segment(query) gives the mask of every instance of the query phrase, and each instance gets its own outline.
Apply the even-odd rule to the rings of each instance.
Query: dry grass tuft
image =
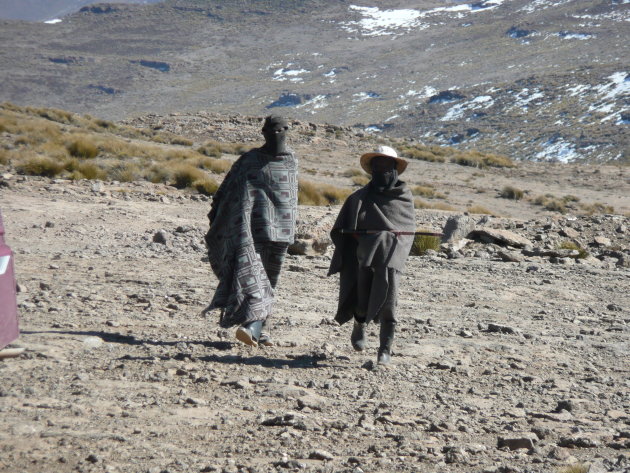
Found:
[[[467,210],[468,213],[473,214],[482,214],[496,216],[493,212],[482,206],[478,205],[472,205],[474,206],[470,206]]]
[[[354,185],[362,187],[366,185],[370,182],[370,178],[366,175],[358,175],[351,178]]]
[[[66,143],[66,148],[71,155],[78,158],[90,159],[95,157],[99,154],[99,149],[95,144],[92,137],[85,135],[74,135]]]
[[[501,192],[500,191],[500,196],[503,198],[515,200],[519,200],[523,198],[524,196],[524,191],[520,189],[516,188],[512,186],[504,186]]]
[[[573,250],[579,251],[578,258],[582,259],[588,257],[590,253],[575,242],[567,240],[560,242],[557,246],[558,249]]]
[[[428,235],[416,235],[411,250],[410,254],[414,256],[421,256],[425,254],[428,250],[432,250],[437,251],[440,249],[440,243],[441,241],[439,237]]]
[[[588,473],[590,470],[590,466],[589,464],[579,463],[580,464],[575,464],[560,468],[557,473]]]
[[[613,206],[608,205],[596,202],[592,204],[580,204],[579,206],[582,212],[587,215],[602,214],[612,214],[616,212]]]
[[[431,203],[425,201],[419,198],[414,198],[414,207],[417,209],[428,209],[448,211],[456,211],[456,208],[446,203],[441,202]]]
[[[298,187],[298,203],[302,205],[311,205],[318,206],[340,204],[350,195],[351,191],[346,189],[340,188],[330,185],[321,184],[303,180],[299,180]]]
[[[350,168],[345,171],[342,174],[343,177],[348,177],[350,178],[358,176],[364,176],[365,172],[361,169],[357,168]]]
[[[60,174],[64,169],[64,164],[47,156],[43,156],[32,153],[27,153],[22,156],[16,165],[16,169],[18,173],[22,174],[49,177],[54,177]]]
[[[413,195],[428,198],[436,198],[445,199],[446,197],[445,195],[436,191],[433,186],[429,185],[417,185],[410,188]]]

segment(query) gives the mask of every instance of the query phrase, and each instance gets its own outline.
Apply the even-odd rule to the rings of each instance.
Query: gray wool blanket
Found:
[[[352,319],[357,305],[357,273],[359,267],[392,268],[400,272],[404,271],[405,265],[414,240],[414,235],[397,235],[390,231],[415,232],[415,215],[412,194],[404,182],[398,181],[392,189],[378,192],[369,184],[350,195],[342,207],[330,235],[335,247],[328,275],[340,272],[340,284],[338,310],[335,319],[342,324]],[[366,320],[375,320],[387,294],[388,283],[386,279],[378,290],[383,296],[374,298],[383,302],[370,307]],[[383,230],[373,234],[361,234],[359,230]],[[357,235],[341,233],[340,230],[350,231],[358,229]]]
[[[272,313],[273,290],[255,247],[255,243],[274,242],[290,244],[294,242],[294,230],[297,211],[297,159],[293,153],[274,157],[266,154],[259,149],[253,149],[240,157],[233,165],[214,197],[209,215],[210,228],[205,237],[210,264],[219,281],[214,297],[204,313],[217,308],[222,309],[220,324],[224,328],[265,319]]]

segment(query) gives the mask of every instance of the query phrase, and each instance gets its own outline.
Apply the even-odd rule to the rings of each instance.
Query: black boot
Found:
[[[268,325],[267,322],[267,318],[263,323],[261,329],[260,336],[258,340],[258,345],[261,346],[265,346],[269,347],[274,345],[274,343],[269,333]]]
[[[255,321],[243,325],[238,328],[236,332],[236,338],[240,341],[247,345],[256,347],[260,338],[261,331],[262,329],[263,321]]]
[[[355,319],[353,329],[351,336],[351,341],[353,348],[357,351],[363,351],[366,346],[366,323],[361,323]]]
[[[380,329],[380,346],[378,351],[377,362],[379,364],[388,365],[391,361],[391,352],[394,336],[396,323],[392,321],[382,321]]]

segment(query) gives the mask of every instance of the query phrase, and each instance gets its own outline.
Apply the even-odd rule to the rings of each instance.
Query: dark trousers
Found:
[[[361,267],[358,272],[357,289],[359,317],[371,314],[380,306],[380,310],[376,313],[374,319],[383,322],[396,323],[396,313],[397,297],[399,282],[399,272],[391,268],[377,268]],[[382,289],[387,281],[389,286],[385,295]]]

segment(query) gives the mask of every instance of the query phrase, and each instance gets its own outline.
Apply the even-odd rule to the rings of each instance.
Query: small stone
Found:
[[[525,433],[518,436],[512,437],[499,437],[497,443],[497,448],[506,448],[510,450],[526,449],[532,451],[534,448],[534,442],[538,439],[534,433]]]
[[[574,239],[578,238],[581,235],[574,229],[569,227],[565,227],[559,231],[560,235],[566,237]]]
[[[319,449],[312,451],[309,455],[309,459],[319,460],[324,461],[331,461],[335,458],[334,457],[330,452],[323,450]]]
[[[104,342],[102,338],[95,336],[88,336],[90,337],[86,337],[83,341],[84,348],[88,349],[92,349],[99,348],[103,346]]]
[[[517,331],[511,327],[490,323],[487,328],[487,332],[492,333],[512,334],[511,335],[517,334]]]
[[[607,247],[611,245],[611,241],[609,238],[602,236],[595,236],[593,240],[593,244],[594,246]]]
[[[152,241],[156,243],[163,244],[167,244],[168,239],[168,235],[166,231],[162,230],[158,230],[153,236],[153,237]]]
[[[47,228],[51,228],[55,227],[55,224],[53,222],[49,221],[46,221],[44,227]]]

